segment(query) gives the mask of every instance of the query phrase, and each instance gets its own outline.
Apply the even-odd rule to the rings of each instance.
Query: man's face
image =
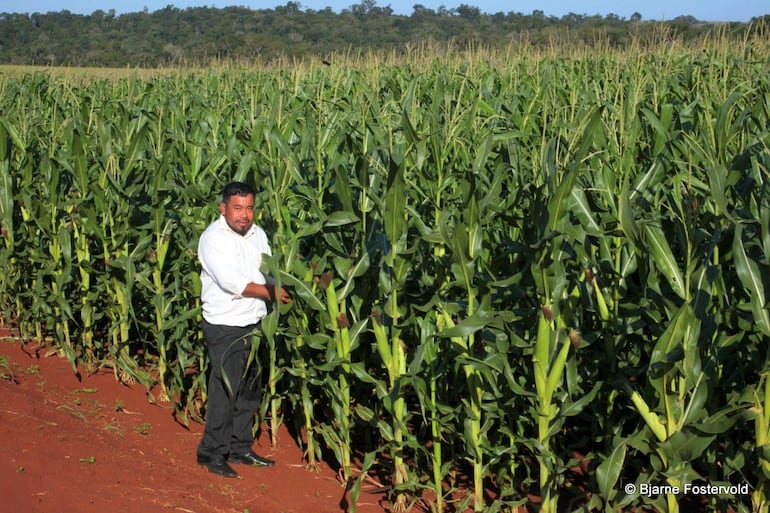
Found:
[[[231,196],[227,202],[220,203],[220,210],[230,228],[241,235],[245,235],[252,226],[254,217],[255,196],[250,194],[242,196],[236,195]]]

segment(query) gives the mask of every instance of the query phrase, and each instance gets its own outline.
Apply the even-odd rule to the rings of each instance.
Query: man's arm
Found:
[[[278,289],[274,285],[268,286],[251,282],[246,285],[240,296],[258,298],[267,301],[272,301],[276,299],[279,299],[281,303],[289,303],[291,299],[287,291],[283,288]]]

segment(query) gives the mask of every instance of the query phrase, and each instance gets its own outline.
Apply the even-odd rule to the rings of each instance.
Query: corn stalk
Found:
[[[3,272],[0,281],[0,324],[7,322],[11,319],[16,294],[17,268],[15,253],[14,204],[14,168],[24,150],[24,143],[18,131],[5,116],[0,116],[0,237],[2,241],[0,248],[0,265],[7,270]]]
[[[410,480],[403,453],[405,441],[410,437],[406,423],[408,414],[405,401],[407,353],[401,330],[404,314],[400,299],[407,275],[408,263],[403,255],[406,245],[406,218],[407,194],[403,159],[399,161],[399,150],[393,148],[388,173],[381,213],[385,236],[382,252],[384,261],[380,273],[381,292],[386,301],[381,315],[375,311],[372,325],[379,357],[388,374],[388,390],[382,402],[390,416],[390,438],[388,442],[392,464],[393,499],[392,511],[407,511],[407,497],[404,492],[404,485]]]
[[[304,445],[304,454],[307,462],[306,469],[317,473],[320,469],[320,451],[321,447],[316,440],[316,420],[314,411],[316,400],[311,393],[311,384],[316,378],[312,362],[305,355],[313,349],[306,341],[310,336],[310,319],[308,309],[315,311],[324,311],[325,305],[316,296],[318,283],[315,278],[313,271],[315,266],[311,266],[306,269],[303,280],[299,280],[287,272],[279,274],[284,283],[291,284],[295,296],[294,301],[301,301],[308,306],[302,309],[294,307],[290,312],[288,318],[289,325],[295,334],[293,340],[293,362],[288,372],[297,377],[300,389],[299,399],[301,412],[301,426],[299,443]],[[301,437],[304,430],[304,441]]]
[[[326,298],[325,306],[328,313],[328,326],[332,333],[335,363],[338,369],[337,374],[337,382],[334,387],[336,393],[332,399],[332,407],[335,412],[335,433],[333,437],[326,431],[325,436],[337,445],[334,449],[337,454],[341,466],[340,471],[340,478],[346,487],[352,475],[351,452],[351,393],[350,388],[352,375],[351,368],[351,344],[348,320],[344,299],[338,299],[336,288],[332,274],[326,271],[319,280],[319,288],[325,292]]]

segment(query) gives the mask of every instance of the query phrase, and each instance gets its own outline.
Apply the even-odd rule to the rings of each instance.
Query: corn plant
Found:
[[[385,263],[381,279],[385,284],[385,295],[386,299],[383,315],[373,318],[373,326],[378,352],[387,371],[388,379],[388,394],[385,406],[392,418],[392,439],[393,481],[395,488],[394,511],[402,511],[406,509],[406,498],[401,491],[408,480],[403,451],[404,438],[407,434],[406,421],[407,417],[403,377],[406,373],[406,353],[400,327],[403,315],[403,306],[400,306],[400,295],[405,283],[408,266],[406,260],[402,254],[406,246],[405,219],[406,197],[404,170],[402,163],[392,162],[389,170],[383,208],[382,219],[387,245],[382,251]]]
[[[15,155],[25,146],[14,126],[8,122],[7,118],[3,117],[0,120],[0,154],[3,158],[0,162],[0,199],[0,230],[3,241],[3,253],[2,260],[4,268],[11,269],[15,268],[13,259],[14,241],[14,183],[12,161],[16,159]],[[13,296],[12,274],[3,272],[1,289],[3,298],[2,311],[4,318],[8,318],[10,305],[8,299]]]
[[[294,301],[306,304],[305,308],[294,308],[287,314],[287,339],[292,343],[293,363],[287,370],[290,375],[296,376],[299,381],[299,397],[294,400],[300,404],[295,422],[298,428],[298,443],[304,446],[304,452],[307,462],[306,467],[310,470],[316,472],[320,470],[319,459],[321,455],[321,447],[317,440],[315,406],[317,400],[311,393],[312,385],[317,382],[317,376],[313,366],[311,353],[315,350],[310,343],[313,339],[310,330],[310,317],[306,310],[319,311],[325,310],[325,304],[317,298],[318,277],[313,274],[314,264],[305,268],[302,280],[297,279],[291,271],[295,272],[302,264],[298,260],[290,270],[284,272],[276,266],[273,271],[291,288],[295,295]]]
[[[5,119],[0,119],[0,154],[2,158],[0,165],[0,233],[3,239],[2,248],[2,264],[4,268],[10,270],[15,268],[14,250],[13,209],[14,202],[13,185],[14,181],[10,162],[13,157],[13,127],[9,133],[8,124]],[[0,282],[0,294],[4,297],[0,306],[4,321],[10,318],[10,314],[13,308],[14,288],[13,280],[15,276],[10,272],[4,272]]]

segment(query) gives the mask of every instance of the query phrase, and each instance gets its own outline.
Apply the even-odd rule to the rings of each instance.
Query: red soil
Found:
[[[209,473],[195,462],[195,451],[202,429],[201,425],[191,422],[188,428],[175,421],[171,404],[152,404],[143,385],[127,386],[118,383],[108,370],[78,379],[68,361],[58,356],[48,356],[49,349],[19,341],[8,329],[0,331],[0,405],[0,512],[49,513],[142,513],[168,511],[195,513],[336,513],[349,511],[350,494],[345,492],[332,468],[323,464],[319,472],[311,472],[304,467],[302,452],[284,427],[278,434],[279,447],[271,447],[266,433],[254,445],[255,452],[277,460],[277,466],[270,468],[235,467],[241,475],[236,479],[222,478]],[[355,509],[358,513],[381,513],[387,510],[386,495],[376,486],[365,483]]]

